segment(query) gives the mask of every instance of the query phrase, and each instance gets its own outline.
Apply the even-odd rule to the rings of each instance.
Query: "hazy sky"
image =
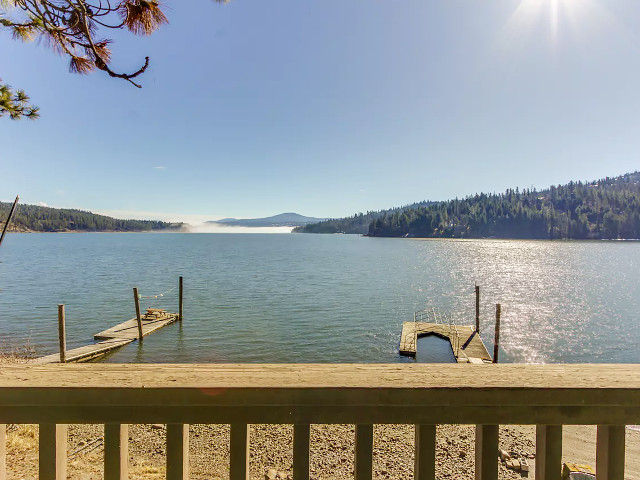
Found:
[[[123,33],[114,36],[112,68],[133,71],[148,54],[152,65],[141,79],[142,89],[99,73],[81,76],[68,73],[67,61],[41,45],[15,43],[7,32],[0,33],[0,76],[13,86],[24,88],[41,109],[41,119],[35,122],[0,119],[0,200],[9,201],[19,192],[23,202],[86,209],[123,216],[200,219],[265,216],[292,210],[308,216],[341,216],[429,199],[436,200],[515,187],[542,187],[571,180],[589,180],[640,169],[640,35],[640,1],[631,0],[236,0],[224,6],[208,0],[166,0],[163,5],[171,23],[146,39]]]

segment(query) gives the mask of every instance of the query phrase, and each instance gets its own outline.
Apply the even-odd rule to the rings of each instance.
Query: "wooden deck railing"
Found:
[[[105,423],[105,479],[127,479],[127,424],[167,423],[167,479],[188,478],[188,423],[230,423],[230,480],[248,479],[248,424],[280,423],[294,425],[293,480],[309,479],[309,437],[311,424],[351,423],[356,425],[355,478],[363,480],[372,478],[373,424],[416,424],[415,453],[415,479],[435,479],[435,424],[476,424],[476,479],[495,480],[498,474],[498,425],[503,424],[537,424],[536,471],[537,480],[555,480],[560,478],[563,424],[598,424],[597,467],[599,480],[624,480],[624,425],[640,423],[640,365],[455,365],[403,364],[379,365],[350,364],[328,365],[149,365],[75,364],[34,366],[0,366],[0,423],[40,423],[39,479],[66,479],[66,425],[77,423]],[[4,428],[0,428],[0,479],[4,478]]]

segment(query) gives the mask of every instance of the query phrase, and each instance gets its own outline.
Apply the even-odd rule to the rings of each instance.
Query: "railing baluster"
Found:
[[[246,424],[230,424],[230,480],[248,480],[249,476],[249,426]]]
[[[104,472],[105,480],[128,480],[128,424],[104,424]]]
[[[6,424],[0,424],[0,480],[6,480]]]
[[[39,480],[66,480],[67,460],[67,424],[39,424]]]
[[[166,468],[166,476],[167,480],[188,480],[189,474],[189,424],[167,424],[166,437],[166,444],[167,450],[166,459],[167,463]]]
[[[537,425],[536,430],[536,451],[535,474],[536,480],[561,480],[562,440],[562,425]]]
[[[475,480],[497,480],[498,476],[498,447],[499,425],[476,425],[475,460]]]
[[[356,439],[355,446],[355,480],[372,480],[373,454],[373,424],[357,424],[355,430],[355,435]]]
[[[310,464],[309,459],[310,435],[310,424],[295,424],[294,428],[293,463],[293,480],[309,480],[309,468]]]
[[[597,480],[624,480],[625,460],[625,425],[598,425],[597,435],[596,474]]]
[[[435,464],[436,442],[436,425],[415,425],[415,447],[414,480],[435,480]]]

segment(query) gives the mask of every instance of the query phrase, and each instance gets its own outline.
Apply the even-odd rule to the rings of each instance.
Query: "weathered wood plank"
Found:
[[[230,423],[230,472],[229,476],[230,480],[249,480],[249,425],[245,423]]]
[[[109,423],[104,425],[104,470],[105,480],[128,480],[128,424]]]
[[[67,462],[67,424],[40,423],[39,428],[39,480],[66,480]]]
[[[448,364],[249,364],[78,364],[61,365],[0,364],[0,388],[5,393],[16,388],[50,388],[63,391],[65,387],[84,388],[96,388],[101,391],[125,389],[156,388],[172,391],[183,388],[200,390],[203,395],[213,397],[221,393],[220,389],[344,388],[349,389],[394,390],[398,389],[427,390],[434,393],[441,389],[462,389],[479,392],[497,390],[513,393],[548,389],[561,390],[565,393],[602,392],[603,396],[615,391],[622,397],[640,391],[640,365],[626,364],[583,364],[539,365],[507,364],[479,366]],[[451,401],[467,402],[465,398],[447,398]],[[530,404],[537,404],[536,398],[529,398]]]
[[[0,480],[6,480],[6,424],[0,424]]]
[[[498,449],[499,425],[481,424],[483,425],[476,425],[475,456],[475,480],[497,480],[498,476]]]
[[[420,424],[415,426],[415,447],[414,476],[415,480],[435,480],[436,432],[436,425],[428,425]]]
[[[119,339],[129,339],[133,340],[138,339],[139,335],[137,319],[133,318],[94,335],[94,339],[98,340]],[[156,319],[152,320],[147,320],[143,317],[141,320],[143,336],[146,336],[174,322],[178,319],[178,314],[168,314],[167,318]]]
[[[561,480],[562,440],[562,425],[537,425],[536,430],[536,451],[535,474],[536,480]]]
[[[552,407],[510,407],[487,405],[480,407],[458,406],[443,406],[435,407],[430,405],[405,407],[396,406],[392,407],[367,405],[343,407],[339,404],[314,406],[304,405],[291,405],[283,401],[281,405],[262,406],[256,401],[252,406],[234,407],[213,405],[207,406],[192,406],[187,403],[164,406],[134,405],[122,404],[113,406],[91,405],[71,408],[60,405],[52,405],[44,407],[0,407],[0,423],[35,423],[49,421],[72,423],[158,423],[225,424],[245,422],[255,424],[285,424],[290,423],[331,424],[365,423],[384,424],[430,424],[434,423],[461,424],[477,424],[483,422],[494,424],[557,424],[564,423],[588,425],[603,424],[640,424],[640,408],[566,406]]]
[[[598,480],[624,480],[625,464],[625,425],[598,425],[597,436],[596,475]]]
[[[105,354],[115,349],[119,348],[132,342],[134,339],[112,339],[103,341],[66,351],[65,362],[85,362]],[[60,363],[60,354],[54,354],[35,359],[34,364],[41,364]]]
[[[356,424],[355,433],[355,480],[372,480],[373,464],[373,424]]]
[[[167,423],[166,440],[167,449],[166,460],[166,480],[188,480],[189,476],[189,424],[183,424]]]
[[[293,463],[293,478],[296,480],[309,480],[310,466],[310,424],[295,424],[294,428]]]

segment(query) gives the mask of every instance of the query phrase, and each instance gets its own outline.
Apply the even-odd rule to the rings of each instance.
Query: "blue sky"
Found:
[[[141,78],[142,90],[97,72],[84,77],[68,73],[67,61],[41,45],[15,43],[7,32],[0,32],[0,78],[16,87],[24,88],[41,109],[41,119],[36,122],[0,120],[0,200],[9,201],[19,192],[23,202],[84,209],[129,217],[199,220],[227,217],[260,217],[291,210],[310,216],[341,216],[429,199],[436,200],[515,187],[542,187],[571,180],[588,180],[640,169],[640,37],[640,3],[636,0],[495,0],[482,2],[470,0],[235,0],[225,6],[206,0],[165,0],[165,11],[171,22],[149,37],[136,37],[124,32],[114,36],[112,68],[131,71],[149,54],[152,66]]]

